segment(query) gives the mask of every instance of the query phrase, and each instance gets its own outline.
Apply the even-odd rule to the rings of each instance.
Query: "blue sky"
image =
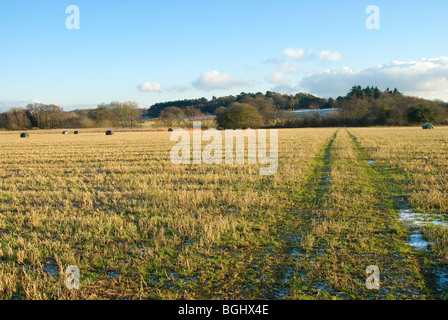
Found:
[[[92,107],[102,102],[119,101],[136,101],[143,106],[169,100],[230,95],[271,90],[284,93],[308,92],[323,97],[343,95],[354,85],[374,85],[381,89],[396,87],[401,91],[411,95],[448,101],[448,80],[447,1],[373,1],[355,0],[348,1],[248,0],[181,0],[148,1],[139,0],[117,1],[96,0],[46,1],[0,0],[0,109],[26,105],[35,100],[59,105],[68,110],[78,107]],[[66,7],[76,5],[80,12],[80,28],[72,30],[66,28]],[[365,22],[369,15],[365,10],[371,4],[380,9],[380,29],[368,29]]]

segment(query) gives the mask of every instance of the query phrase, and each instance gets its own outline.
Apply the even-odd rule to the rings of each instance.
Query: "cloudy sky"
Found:
[[[116,1],[95,0],[48,1],[0,0],[0,110],[23,106],[33,101],[58,104],[68,110],[78,107],[92,107],[102,102],[136,100],[141,106],[171,100],[230,95],[236,95],[242,92],[264,92],[268,90],[285,93],[307,92],[324,97],[335,97],[346,94],[353,85],[373,85],[382,89],[395,87],[409,95],[448,101],[448,18],[448,2],[443,0],[416,1],[356,0],[327,1],[273,0],[141,0]],[[67,10],[70,5],[79,7],[79,29],[70,29],[66,26],[76,26],[75,11]],[[379,16],[369,9],[370,4],[379,8]]]

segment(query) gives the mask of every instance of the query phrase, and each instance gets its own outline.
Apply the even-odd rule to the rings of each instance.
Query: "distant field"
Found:
[[[62,135],[62,130],[30,132],[30,138],[21,139],[18,132],[0,132],[0,299],[446,299],[448,292],[448,230],[444,221],[448,208],[448,127],[426,130],[411,128],[340,128],[279,130],[279,168],[275,176],[259,176],[259,165],[173,165],[169,159],[172,145],[169,132],[119,132],[107,137],[102,129]],[[65,268],[75,264],[80,270],[80,290],[67,290]],[[366,289],[366,267],[376,264],[380,271],[380,290]],[[413,212],[424,213],[417,226],[414,219],[402,219]],[[437,223],[426,224],[428,218]]]

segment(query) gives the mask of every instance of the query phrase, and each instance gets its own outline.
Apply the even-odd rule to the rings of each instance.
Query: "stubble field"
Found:
[[[444,220],[448,207],[448,127],[429,130],[413,128],[341,128],[279,130],[278,171],[274,176],[260,176],[259,165],[174,165],[170,159],[170,151],[174,144],[168,132],[118,132],[112,137],[97,132],[63,135],[58,131],[31,131],[29,139],[20,139],[18,132],[0,132],[0,299],[443,299],[447,298],[448,230]],[[80,289],[66,289],[66,267],[76,265],[80,271]],[[380,289],[366,289],[366,267],[376,265],[380,272]]]

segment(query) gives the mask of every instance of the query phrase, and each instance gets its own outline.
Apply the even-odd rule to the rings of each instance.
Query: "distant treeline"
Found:
[[[213,96],[212,100],[207,100],[206,98],[172,101],[154,104],[148,109],[147,114],[150,117],[155,118],[159,117],[163,109],[170,107],[175,107],[182,110],[191,107],[198,110],[203,114],[215,114],[215,110],[220,107],[227,107],[234,103],[245,103],[257,106],[261,109],[271,110],[292,110],[314,108],[332,108],[334,99],[326,99],[305,93],[298,93],[295,95],[282,94],[268,91],[264,94],[260,92],[256,93],[242,93],[236,96],[231,95],[217,98]]]
[[[427,122],[431,122],[437,124],[448,124],[448,104],[440,100],[430,100],[402,95],[397,89],[381,91],[376,88],[370,87],[363,88],[360,86],[354,86],[346,96],[337,98],[333,103],[333,107],[339,111],[321,117],[313,115],[301,118],[288,118],[284,119],[278,123],[280,127],[307,127],[330,126],[401,126],[421,124]]]
[[[374,126],[378,125],[397,126],[420,124],[426,122],[432,122],[438,124],[448,124],[448,104],[440,100],[433,101],[404,95],[396,88],[382,91],[375,87],[369,87],[354,86],[347,95],[341,96],[336,99],[326,99],[303,93],[292,95],[270,92],[253,94],[244,92],[236,96],[228,96],[219,98],[213,97],[210,101],[204,98],[189,100],[183,100],[160,103],[151,106],[147,113],[151,117],[156,117],[170,125],[176,119],[189,118],[206,114],[218,115],[219,125],[226,123],[231,127],[235,125],[231,116],[234,106],[249,105],[255,108],[262,119],[262,126],[267,127],[291,128],[296,127],[353,126]],[[298,116],[293,111],[304,109],[333,109],[336,110],[321,117],[317,112],[302,117]],[[233,119],[240,125],[239,119]],[[253,112],[247,108],[243,111]],[[234,117],[240,117],[239,113]]]
[[[255,117],[257,126],[264,127],[292,128],[298,127],[351,126],[373,126],[377,125],[396,126],[419,124],[430,122],[437,124],[448,124],[448,104],[440,100],[428,100],[404,95],[397,89],[380,91],[377,87],[369,87],[353,86],[348,95],[327,99],[304,93],[290,94],[282,94],[269,91],[265,93],[242,93],[236,96],[214,97],[209,101],[205,98],[173,101],[154,104],[147,110],[140,110],[136,102],[115,102],[100,105],[93,109],[65,112],[59,106],[36,103],[30,104],[25,108],[15,108],[0,114],[0,128],[11,130],[37,128],[43,129],[62,128],[117,127],[135,127],[142,123],[142,116],[157,118],[160,124],[170,126],[177,124],[187,126],[185,119],[193,119],[206,116],[216,116],[218,126],[232,127],[245,125],[240,121],[243,114],[247,119]],[[305,116],[298,116],[294,111],[305,109],[334,109],[335,111],[322,116],[316,112]],[[254,126],[253,121],[248,121]]]
[[[41,129],[67,128],[117,127],[133,127],[141,125],[142,111],[135,102],[112,102],[108,104],[101,104],[94,109],[86,110],[78,110],[66,112],[60,107],[52,104],[48,105],[37,103],[30,104],[25,108],[14,108],[4,113],[0,113],[0,128],[12,130],[38,128]]]

